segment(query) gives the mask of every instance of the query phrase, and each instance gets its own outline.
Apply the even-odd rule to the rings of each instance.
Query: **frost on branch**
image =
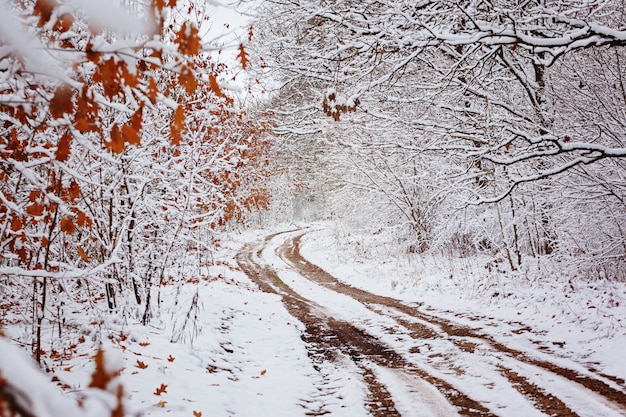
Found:
[[[359,105],[359,101],[358,97],[354,96],[347,98],[337,94],[335,89],[330,88],[325,93],[323,101],[323,110],[326,115],[331,117],[338,122],[342,113],[355,112],[358,105]]]

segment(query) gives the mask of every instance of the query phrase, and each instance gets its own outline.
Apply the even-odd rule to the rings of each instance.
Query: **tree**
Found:
[[[585,188],[588,199],[612,212],[605,225],[615,231],[615,220],[624,218],[622,182],[610,172],[621,172],[624,154],[622,112],[623,105],[622,66],[625,39],[623,6],[620,1],[582,2],[425,2],[415,3],[390,1],[337,3],[311,0],[297,3],[282,1],[267,3],[260,20],[270,20],[264,31],[268,67],[274,84],[280,86],[275,103],[280,106],[276,114],[282,118],[279,133],[292,134],[331,131],[321,120],[328,115],[343,124],[354,123],[374,134],[367,148],[386,155],[404,153],[401,159],[423,160],[431,173],[438,170],[426,161],[438,155],[452,162],[443,182],[426,184],[430,190],[448,189],[443,218],[469,217],[462,213],[490,211],[496,222],[496,235],[471,237],[463,240],[505,251],[512,269],[522,260],[522,254],[545,254],[574,245],[570,237],[578,232],[561,226],[564,207],[574,210],[567,216],[583,218],[591,213],[578,202],[555,199],[555,192]],[[414,183],[410,176],[398,183],[399,169],[393,168],[380,190],[395,199],[401,183]],[[624,256],[624,235],[614,232],[604,248],[614,256]],[[360,145],[352,135],[341,136],[356,150]],[[443,227],[431,234],[441,246]],[[480,203],[494,203],[490,208],[472,208]],[[363,170],[365,158],[354,165]],[[594,241],[608,240],[606,232]],[[478,225],[467,230],[485,229]],[[414,207],[423,205],[417,198]]]

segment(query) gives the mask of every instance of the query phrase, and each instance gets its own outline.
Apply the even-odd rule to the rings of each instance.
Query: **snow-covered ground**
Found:
[[[587,281],[577,277],[564,265],[551,264],[546,261],[541,265],[535,264],[515,273],[507,273],[486,259],[450,259],[443,256],[425,256],[394,251],[394,246],[377,236],[353,236],[332,227],[322,227],[317,231],[306,235],[302,249],[303,256],[333,275],[356,287],[409,302],[423,303],[425,310],[473,327],[483,327],[498,340],[506,340],[507,344],[517,349],[536,353],[547,352],[570,359],[597,371],[626,380],[626,355],[623,348],[626,344],[626,282]]]
[[[94,367],[95,339],[102,340],[108,362],[122,369],[118,380],[125,389],[125,411],[153,416],[295,416],[328,412],[332,415],[367,415],[366,402],[367,389],[362,379],[356,377],[352,362],[314,363],[301,336],[304,325],[288,313],[279,296],[262,292],[238,267],[234,257],[247,242],[260,241],[273,231],[255,231],[226,238],[216,264],[200,274],[190,272],[184,287],[166,286],[162,288],[160,313],[148,327],[129,320],[113,320],[92,327],[67,359],[49,362],[52,372],[41,381],[53,380],[70,397],[89,396],[88,406],[92,416],[108,415],[98,411],[97,401],[114,401],[114,397],[97,396],[89,386]],[[562,365],[584,373],[590,368],[601,374],[626,379],[626,356],[622,353],[626,338],[626,283],[588,282],[570,279],[564,274],[554,274],[547,266],[536,274],[506,276],[470,260],[447,261],[442,258],[421,258],[415,254],[393,254],[379,238],[350,240],[331,227],[319,227],[305,236],[302,254],[311,261],[337,277],[357,287],[413,303],[422,303],[420,309],[471,327],[480,327],[495,339],[540,359],[547,354],[562,361]],[[258,258],[276,269],[284,281],[292,280],[294,285],[307,285],[283,264],[273,251],[279,242],[257,254]],[[389,370],[371,366],[377,377],[401,398],[407,387]],[[337,296],[337,313],[355,321],[353,301]],[[0,368],[5,370],[8,362],[21,363],[12,349],[0,343]],[[24,380],[18,384],[32,392],[43,384]],[[18,334],[17,329],[7,328],[7,337]]]

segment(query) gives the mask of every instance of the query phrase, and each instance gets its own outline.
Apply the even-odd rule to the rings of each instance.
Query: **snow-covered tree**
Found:
[[[429,233],[431,242],[446,246],[454,241],[505,253],[513,269],[523,260],[523,255],[549,254],[559,247],[561,254],[602,252],[605,260],[624,257],[624,237],[617,224],[625,218],[622,181],[624,150],[623,108],[624,48],[626,40],[623,2],[612,0],[593,2],[499,2],[465,1],[461,2],[355,1],[332,2],[313,0],[296,2],[280,1],[266,2],[259,13],[257,28],[259,54],[264,56],[279,123],[276,133],[287,135],[322,134],[349,149],[355,171],[345,171],[346,164],[332,176],[345,178],[373,169],[384,175],[385,181],[370,175],[370,186],[378,188],[395,210],[399,195],[410,194],[410,205],[425,214],[437,206],[435,218],[429,214],[422,220],[439,225]],[[582,224],[594,220],[593,244],[581,250]],[[419,182],[411,172],[410,164],[426,171]],[[590,205],[602,206],[602,216],[592,218]],[[324,117],[344,125],[336,129],[324,121]],[[585,190],[583,196],[575,200],[574,192]],[[489,207],[475,207],[481,203],[494,203]],[[438,203],[432,207],[425,206],[425,201]],[[407,216],[395,214],[401,223]],[[366,147],[360,141],[368,136]]]
[[[167,282],[167,272],[195,248],[209,253],[220,229],[240,218],[245,211],[264,206],[266,191],[255,180],[263,175],[266,141],[262,127],[238,108],[223,84],[228,78],[226,65],[217,62],[213,41],[201,38],[206,6],[203,2],[152,1],[147,3],[91,2],[41,0],[0,3],[0,257],[0,290],[15,299],[15,308],[23,308],[22,317],[30,317],[31,332],[18,336],[31,346],[37,361],[47,355],[40,344],[43,327],[64,322],[65,309],[92,307],[96,316],[110,311],[148,321],[156,304],[149,302],[152,290]],[[241,67],[246,65],[244,46],[240,48]]]

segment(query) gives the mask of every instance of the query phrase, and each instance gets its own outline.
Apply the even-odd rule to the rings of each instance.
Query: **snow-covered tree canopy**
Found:
[[[469,239],[482,247],[504,247],[496,241],[524,239],[511,226],[519,221],[537,225],[527,239],[536,243],[532,253],[551,252],[559,237],[585,239],[579,230],[556,230],[563,213],[556,213],[555,206],[572,213],[589,213],[588,203],[603,207],[604,231],[588,240],[582,252],[592,253],[602,247],[601,240],[624,239],[608,231],[623,219],[626,184],[623,180],[626,132],[626,66],[626,14],[623,1],[460,1],[274,1],[264,3],[256,24],[258,54],[263,55],[279,122],[277,132],[288,136],[311,135],[310,149],[334,147],[327,155],[350,151],[350,160],[332,177],[345,179],[346,188],[377,190],[380,198],[395,210],[391,217],[406,219],[407,208],[419,200],[428,205],[409,216],[411,228],[422,229],[417,238],[446,243],[467,226],[482,237]],[[488,228],[450,221],[462,206],[487,202],[508,206],[511,211]],[[440,205],[445,194],[449,196],[445,206],[454,213],[444,214]],[[299,155],[306,144],[295,141],[292,145]],[[362,206],[372,200],[356,196]],[[585,198],[573,197],[581,191]],[[565,199],[558,204],[555,195]],[[495,236],[486,230],[499,230]]]

